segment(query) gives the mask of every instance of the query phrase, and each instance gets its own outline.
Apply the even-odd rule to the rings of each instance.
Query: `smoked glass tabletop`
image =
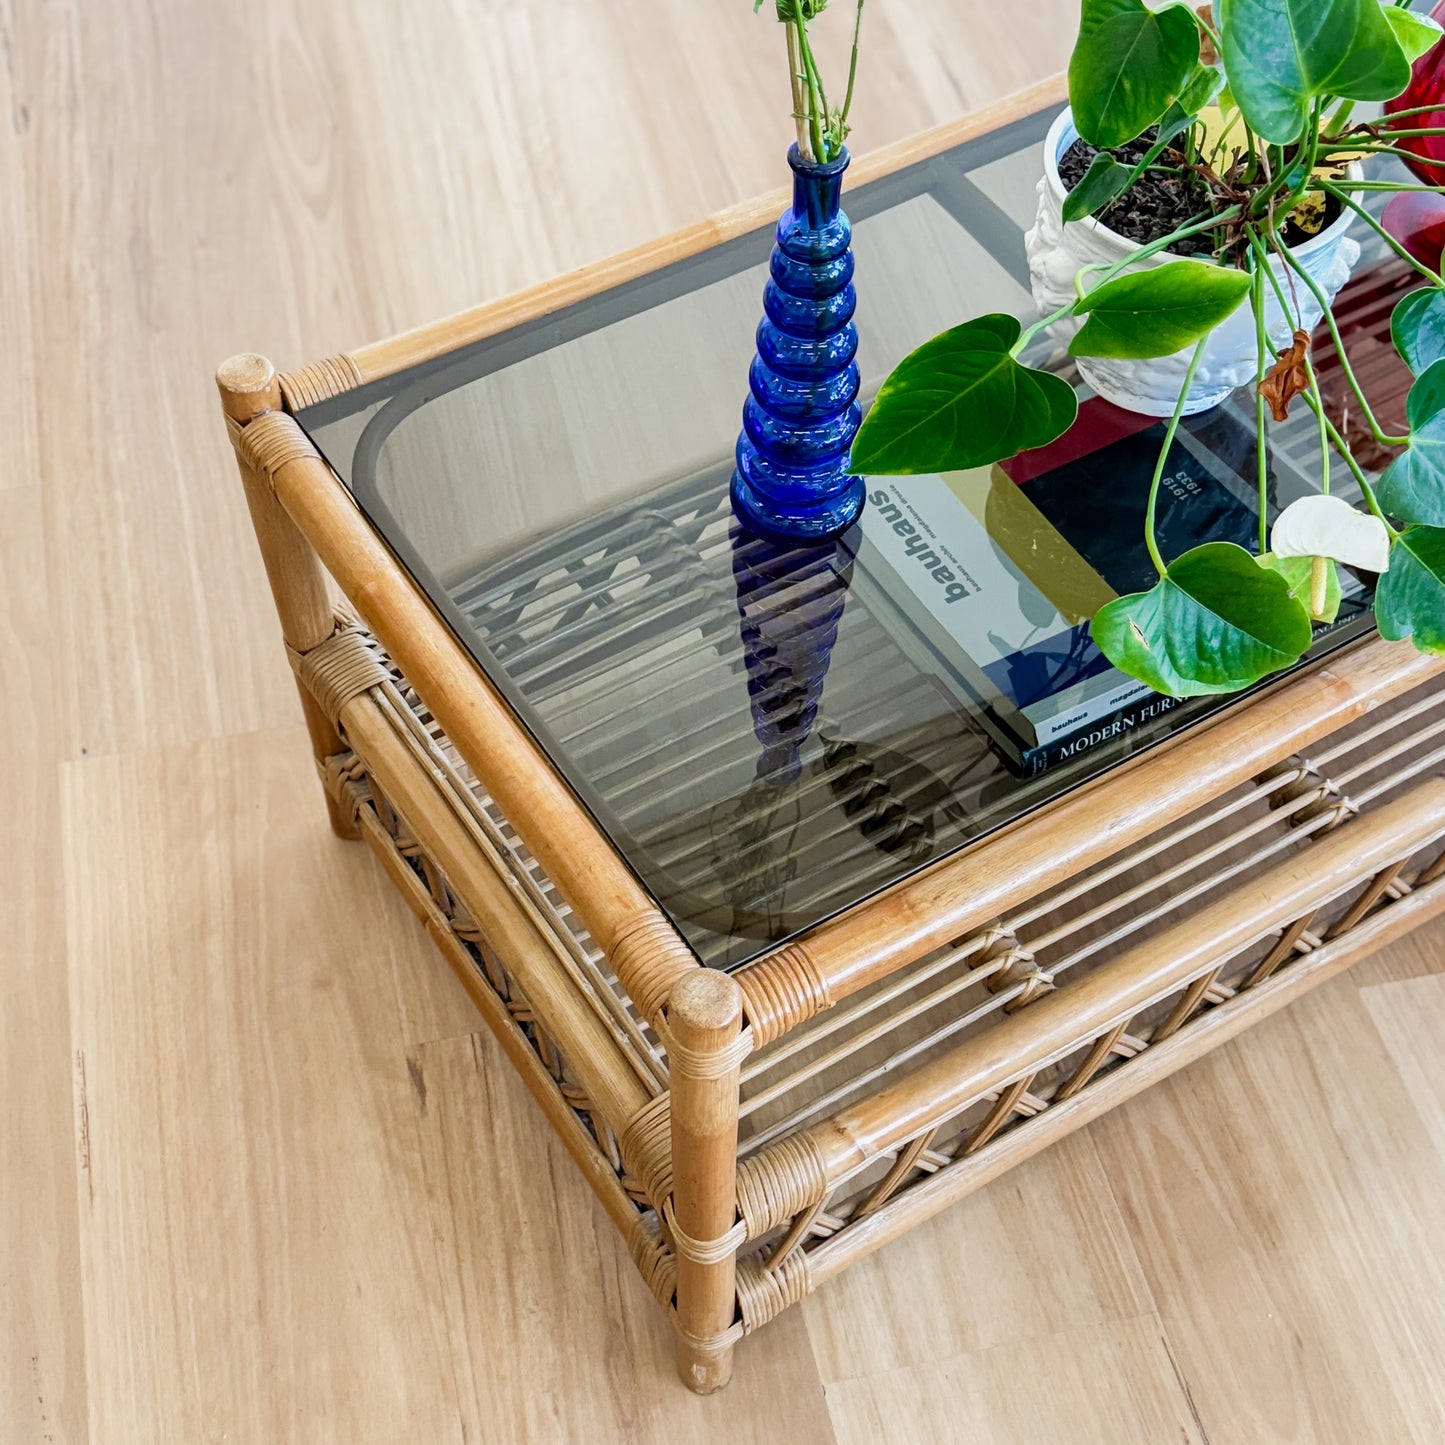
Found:
[[[1081,421],[1059,445],[976,474],[870,481],[865,522],[830,547],[789,551],[743,533],[731,517],[728,490],[771,243],[770,227],[301,413],[301,421],[366,515],[705,964],[733,968],[1162,742],[1232,700],[1167,703],[1112,672],[1088,639],[1087,619],[1106,599],[1153,582],[1141,535],[1145,497],[1164,428],[1090,396],[1059,344],[1041,337],[1027,357],[1079,385]],[[854,225],[864,402],[903,355],[945,327],[990,311],[1034,318],[1023,232],[1033,224],[1048,115],[1035,116],[844,195]],[[1254,545],[1259,533],[1253,397],[1246,393],[1184,426],[1169,460],[1160,518],[1167,551],[1207,535]],[[1401,422],[1409,377],[1389,348],[1389,308],[1411,285],[1408,271],[1363,235],[1365,255],[1339,308],[1383,423]],[[1270,512],[1318,488],[1317,427],[1305,412],[1271,431]],[[1339,622],[1318,630],[1312,661],[1372,630],[1370,577],[1348,577]],[[1336,358],[1327,344],[1316,352],[1328,400],[1353,435]]]

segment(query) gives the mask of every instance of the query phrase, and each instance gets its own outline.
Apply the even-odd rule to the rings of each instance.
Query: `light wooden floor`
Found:
[[[0,1442],[688,1442],[1053,1442],[1394,1445],[1445,1440],[1445,929],[1406,943],[857,1268],[742,1348],[734,1388],[701,1402],[675,1384],[660,1316],[573,1170],[367,854],[329,837],[210,384],[216,362],[246,347],[295,365],[643,241],[778,182],[786,134],[775,31],[742,0],[326,0],[225,5],[184,0],[0,0],[0,773],[7,821],[0,841]],[[1064,64],[1076,0],[874,0],[857,142],[879,144],[998,97]]]

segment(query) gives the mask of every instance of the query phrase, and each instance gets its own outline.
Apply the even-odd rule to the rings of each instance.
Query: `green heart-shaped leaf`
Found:
[[[1411,429],[1408,449],[1389,465],[1376,490],[1381,507],[1389,514],[1407,521],[1445,527],[1445,359],[1435,362],[1413,383],[1406,406]]]
[[[1069,69],[1070,99],[1076,125],[1082,138],[1101,149],[1111,149],[1129,143],[1160,118],[1194,76],[1200,53],[1198,26],[1187,7],[1171,4],[1155,12],[1140,0],[1083,0],[1079,36]]]
[[[1427,16],[1400,8],[1392,3],[1386,3],[1382,7],[1385,16],[1402,48],[1407,60],[1412,64],[1430,51],[1445,33],[1436,22]]]
[[[1272,553],[1267,553],[1257,558],[1258,565],[1282,575],[1289,587],[1291,596],[1309,613],[1311,603],[1314,559],[1306,557],[1279,557]],[[1336,621],[1343,598],[1338,569],[1334,561],[1326,559],[1327,583],[1324,611],[1314,620],[1329,623]]]
[[[1412,430],[1422,429],[1445,409],[1445,367],[1436,362],[1427,367],[1414,381],[1407,399],[1407,417]]]
[[[1062,210],[1063,220],[1069,223],[1093,214],[1128,189],[1136,174],[1134,168],[1119,163],[1109,154],[1101,152],[1095,155],[1088,171],[1066,198]]]
[[[995,314],[973,320],[938,336],[905,358],[883,385],[853,444],[851,468],[862,475],[906,475],[968,469],[989,465],[1056,440],[1067,431],[1077,417],[1078,403],[1072,387],[1058,376],[1022,366],[1009,352],[1023,332],[1014,316]]]
[[[1165,694],[1177,698],[1236,692],[1296,663],[1311,645],[1312,628],[1304,607],[1291,596],[1289,583],[1280,574],[1259,566],[1251,554],[1233,543],[1215,542],[1198,547],[1178,558],[1152,590],[1120,598],[1102,608],[1092,622],[1094,641],[1116,667]]]
[[[1221,33],[1223,66],[1233,95],[1251,129],[1268,141],[1282,145],[1298,140],[1307,123],[1315,99],[1326,95],[1357,101],[1388,100],[1398,96],[1409,83],[1411,71],[1403,46],[1377,0],[1216,0],[1215,11]]]
[[[1076,309],[1089,318],[1070,346],[1072,355],[1128,359],[1143,359],[1166,356],[1196,344],[1237,309],[1251,289],[1248,273],[1195,260],[1178,260],[1151,270],[1129,273],[1095,288]]]
[[[1397,350],[1416,375],[1420,375],[1437,361],[1445,357],[1445,288],[1430,286],[1409,293],[1397,305],[1392,316],[1392,334]]]
[[[1397,538],[1392,548],[1390,570],[1381,577],[1374,604],[1380,634],[1390,640],[1412,639],[1419,651],[1445,654],[1445,529],[1433,526],[1411,526]]]
[[[1160,124],[1162,134],[1176,112],[1186,118],[1192,118],[1206,106],[1216,101],[1225,89],[1224,73],[1215,67],[1201,64],[1186,82],[1177,100],[1165,114]]]

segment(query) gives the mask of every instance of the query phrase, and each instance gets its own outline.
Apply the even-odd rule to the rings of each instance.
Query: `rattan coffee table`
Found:
[[[729,1379],[734,1344],[862,1257],[1445,907],[1444,661],[1375,639],[1368,618],[1323,640],[1312,666],[1241,701],[1161,715],[1034,779],[1006,768],[971,714],[934,680],[876,595],[864,554],[790,554],[739,533],[728,515],[727,478],[773,221],[784,201],[778,195],[538,290],[283,376],[255,355],[222,366],[220,392],[336,833],[367,841],[460,979],[588,1180],[675,1328],[682,1379],[704,1393]],[[1059,95],[1049,88],[855,165],[848,207],[856,226],[865,376],[872,383],[944,317],[1030,306],[1020,233],[1031,217],[1041,138]],[[1376,254],[1357,283],[1371,295],[1401,284]]]

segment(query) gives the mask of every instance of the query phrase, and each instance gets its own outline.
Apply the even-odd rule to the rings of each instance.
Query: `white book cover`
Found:
[[[996,545],[987,531],[942,475],[869,481],[869,499],[862,516],[863,534],[941,628],[981,668],[997,662],[1042,639],[1071,631],[1073,626]]]
[[[882,584],[886,593],[981,704],[1002,714],[1025,748],[1044,744],[1094,723],[1149,693],[1149,689],[1102,663],[1080,631],[1081,617],[1065,615],[987,529],[991,489],[1001,488],[1010,504],[1018,494],[1013,484],[989,468],[978,472],[869,480],[869,499],[860,524],[869,560],[881,560],[898,585]],[[1077,595],[1080,572],[1107,597],[1112,595],[1071,548],[1067,565]],[[1022,701],[1016,683],[1020,661],[1033,663],[1033,687]],[[1037,681],[1043,668],[1052,667],[1060,685],[1041,691]],[[1078,679],[1081,664],[1090,675]]]

